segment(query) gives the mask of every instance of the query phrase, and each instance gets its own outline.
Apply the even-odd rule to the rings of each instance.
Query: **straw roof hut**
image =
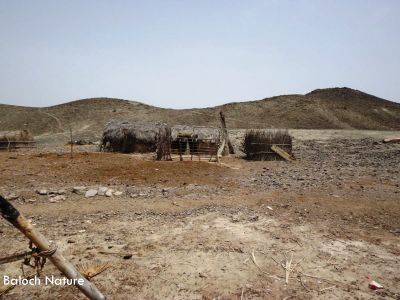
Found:
[[[143,153],[146,152],[152,152],[156,150],[157,137],[159,132],[163,125],[159,123],[144,123],[113,120],[106,124],[103,133],[102,144],[101,146],[103,151],[118,152],[128,153],[135,152]]]
[[[34,144],[34,138],[30,131],[27,129],[21,129],[23,130],[15,131],[1,131],[0,134],[0,150],[3,149],[22,148],[26,148],[33,144]]]
[[[174,143],[175,140],[181,142],[182,138],[198,142],[198,143],[207,141],[216,144],[220,144],[221,134],[220,129],[209,127],[196,127],[185,125],[179,125],[169,126],[164,123],[151,123],[135,122],[112,120],[106,124],[104,129],[101,147],[103,151],[119,152],[128,153],[137,152],[141,153],[148,152],[154,152],[161,139],[167,143]],[[166,138],[165,134],[169,135]]]

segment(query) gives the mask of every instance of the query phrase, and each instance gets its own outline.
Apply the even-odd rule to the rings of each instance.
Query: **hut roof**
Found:
[[[212,139],[219,139],[220,137],[220,130],[219,128],[207,127],[193,126],[183,125],[176,125],[171,127],[171,135],[172,139],[176,139],[179,135],[182,136],[186,136],[195,137],[199,139],[205,139],[203,140]]]
[[[124,121],[112,120],[107,123],[104,129],[103,137],[111,137],[114,139],[123,139],[126,133],[133,133],[138,140],[149,141],[155,141],[158,133],[163,124],[159,123],[150,123],[132,122]]]
[[[0,140],[3,141],[34,141],[33,135],[32,135],[28,129],[21,129],[23,130],[13,131],[0,131]]]
[[[164,123],[154,123],[134,122],[124,121],[112,120],[106,124],[103,134],[103,137],[112,137],[115,139],[123,139],[126,133],[133,133],[138,140],[151,141],[155,141],[161,128],[168,127],[168,125]],[[175,125],[170,127],[171,129],[171,135],[172,139],[176,139],[179,136],[186,136],[195,137],[199,139],[220,139],[220,128],[180,125]]]

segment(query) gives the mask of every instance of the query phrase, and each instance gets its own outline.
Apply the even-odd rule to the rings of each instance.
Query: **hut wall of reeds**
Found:
[[[8,150],[20,148],[29,148],[34,147],[35,143],[34,138],[30,131],[27,129],[22,129],[18,131],[6,131],[0,132],[0,150]]]
[[[103,133],[101,148],[102,151],[111,152],[115,152],[130,153],[135,152],[142,153],[155,151],[158,137],[159,131],[164,125],[157,123],[143,123],[112,120],[106,124]]]
[[[143,123],[113,120],[106,124],[103,134],[101,149],[104,151],[129,153],[136,152],[142,153],[156,151],[157,159],[167,160],[171,158],[171,154],[188,154],[192,155],[209,154],[216,151],[221,143],[221,134],[220,129],[209,127],[196,127],[185,125],[175,125],[170,127],[166,124],[158,123]]]
[[[217,154],[218,150],[221,145],[221,140],[223,136],[219,128],[209,127],[205,127],[195,126],[195,127],[184,125],[178,125],[171,127],[171,154],[183,155],[198,156],[204,156],[217,158]]]
[[[288,154],[293,155],[292,150],[292,138],[287,130],[250,130],[245,133],[244,139],[242,143],[242,151],[246,154],[246,159],[251,160],[283,160],[283,158],[271,149],[271,145],[276,145],[285,150]]]

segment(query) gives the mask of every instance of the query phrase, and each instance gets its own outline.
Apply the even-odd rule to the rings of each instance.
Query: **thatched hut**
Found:
[[[207,155],[215,155],[221,143],[222,136],[220,128],[208,127],[195,127],[184,125],[177,125],[171,127],[171,153],[176,154],[183,155],[181,154],[200,155],[202,154]]]
[[[129,153],[136,152],[140,153],[151,152],[155,151],[159,132],[161,128],[166,125],[155,123],[146,123],[112,120],[106,124],[103,133],[101,148],[103,151]]]
[[[20,148],[29,148],[34,146],[35,144],[34,138],[30,131],[27,129],[21,129],[23,130],[15,131],[6,131],[0,132],[0,150],[8,150]]]
[[[101,149],[105,151],[129,153],[136,152],[142,153],[147,152],[157,152],[157,159],[171,159],[171,154],[186,155],[215,155],[221,143],[222,136],[220,129],[209,127],[196,127],[184,125],[178,125],[170,126],[160,123],[148,123],[121,121],[113,120],[106,124],[103,134],[102,144]]]

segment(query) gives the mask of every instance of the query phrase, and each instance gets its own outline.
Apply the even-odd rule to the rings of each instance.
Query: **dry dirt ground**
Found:
[[[299,161],[293,164],[279,161],[269,162],[248,162],[239,157],[224,158],[221,164],[204,162],[155,162],[150,155],[131,155],[85,152],[75,153],[72,159],[69,154],[42,148],[35,151],[0,153],[0,194],[13,198],[12,203],[74,263],[108,262],[112,267],[91,280],[110,299],[400,299],[400,144],[379,144],[377,135],[333,134],[327,139],[310,132],[299,134],[294,144],[294,152]],[[51,286],[18,286],[2,296],[6,299],[85,299],[76,288]],[[22,235],[2,220],[0,226],[0,257],[26,250],[28,243]],[[72,192],[74,186],[97,187],[106,186],[122,192],[121,196],[87,198]],[[49,196],[36,194],[37,189],[57,190],[66,189],[65,200],[49,203]],[[0,275],[18,276],[21,272],[19,262],[0,266]],[[43,275],[60,275],[49,261],[44,268]],[[369,289],[368,284],[373,279],[385,287],[376,291]],[[284,268],[290,260],[291,265],[289,274]],[[129,260],[122,257],[127,254],[133,254]]]

